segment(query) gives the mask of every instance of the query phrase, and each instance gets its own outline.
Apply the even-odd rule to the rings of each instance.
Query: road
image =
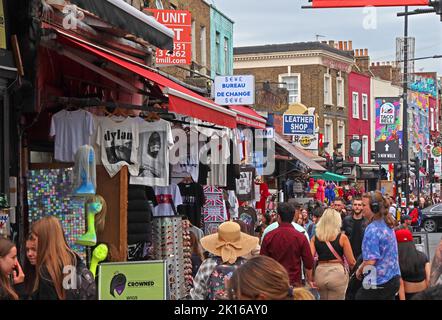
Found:
[[[436,249],[440,242],[442,235],[442,233],[429,233],[429,242],[430,256],[431,260],[430,260],[431,262],[434,256],[434,253]]]

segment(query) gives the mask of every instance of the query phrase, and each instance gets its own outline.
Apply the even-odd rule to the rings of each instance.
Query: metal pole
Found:
[[[403,138],[403,157],[402,161],[404,170],[404,185],[403,190],[405,194],[407,205],[408,207],[409,199],[409,180],[408,157],[408,105],[407,101],[408,95],[408,15],[405,15],[404,36],[404,59],[403,82]],[[405,13],[408,13],[408,6],[405,6]]]

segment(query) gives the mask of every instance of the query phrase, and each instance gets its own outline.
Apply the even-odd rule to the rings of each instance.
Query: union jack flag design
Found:
[[[223,196],[222,189],[215,187],[209,186],[205,186],[204,190],[206,201],[203,210],[203,221],[206,223],[221,223],[225,221],[225,215],[226,211]]]

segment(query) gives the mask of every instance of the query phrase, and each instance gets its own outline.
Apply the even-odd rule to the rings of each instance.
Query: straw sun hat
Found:
[[[258,238],[241,232],[239,224],[229,221],[220,224],[217,233],[203,237],[200,241],[204,249],[217,256],[221,256],[223,263],[228,262],[233,265],[239,256],[240,257],[249,253],[256,248],[259,242]]]

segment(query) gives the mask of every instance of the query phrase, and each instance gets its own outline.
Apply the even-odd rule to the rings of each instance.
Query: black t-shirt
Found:
[[[191,223],[195,226],[201,228],[201,210],[205,203],[205,199],[203,187],[199,184],[194,182],[189,184],[181,183],[178,184],[183,202],[183,204],[178,206],[178,212],[180,215],[184,215],[188,217]]]
[[[361,219],[357,220],[353,218],[353,227],[352,236],[351,234],[350,242],[355,259],[362,253],[363,230],[363,225],[364,219]]]
[[[251,207],[241,206],[238,211],[239,215],[239,219],[243,221],[247,226],[250,235],[253,235],[255,231],[255,227],[257,222],[257,217],[256,210]]]

